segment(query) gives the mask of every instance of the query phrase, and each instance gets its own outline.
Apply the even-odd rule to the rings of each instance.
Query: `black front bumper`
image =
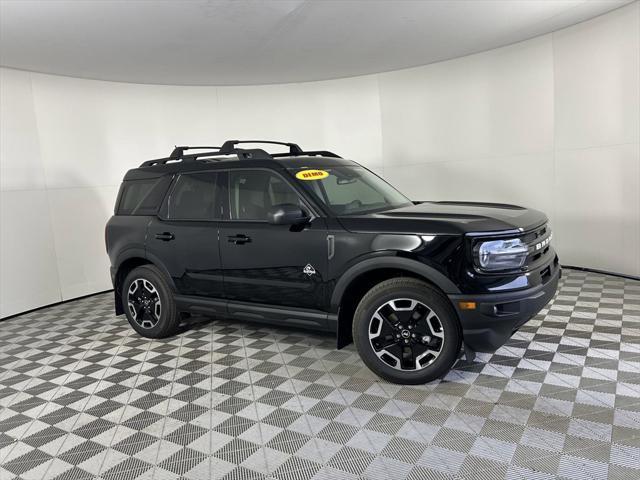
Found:
[[[456,310],[460,320],[463,332],[463,341],[472,350],[482,352],[493,352],[499,348],[524,324],[534,316],[554,297],[561,274],[561,268],[555,260],[549,266],[550,272],[545,282],[540,285],[523,290],[501,293],[477,295],[448,295]],[[458,302],[475,302],[477,307],[473,310],[461,310]]]

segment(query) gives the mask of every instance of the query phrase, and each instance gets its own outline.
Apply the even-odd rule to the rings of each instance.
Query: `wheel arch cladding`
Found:
[[[338,313],[337,338],[337,349],[342,348],[352,342],[352,330],[353,315],[362,297],[375,285],[387,279],[398,277],[409,277],[418,279],[435,287],[444,294],[453,293],[460,293],[455,284],[441,273],[433,268],[416,261],[404,258],[394,257],[387,258],[372,258],[355,265],[345,272],[337,283],[331,298],[331,310]]]
[[[152,264],[148,259],[137,256],[133,256],[123,260],[119,265],[115,276],[114,285],[114,303],[116,315],[120,315],[125,313],[122,304],[122,299],[121,295],[122,283],[128,274],[134,269],[140,266],[145,265]]]

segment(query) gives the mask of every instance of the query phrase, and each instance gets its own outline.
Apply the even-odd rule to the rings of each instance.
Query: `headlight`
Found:
[[[518,238],[514,239],[489,241],[481,243],[477,251],[478,261],[481,268],[488,271],[508,270],[517,269],[523,266],[528,253],[528,247]]]

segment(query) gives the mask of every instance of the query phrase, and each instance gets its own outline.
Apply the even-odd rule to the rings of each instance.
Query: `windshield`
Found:
[[[302,186],[320,201],[327,206],[332,213],[337,216],[370,213],[411,205],[411,201],[379,177],[363,167],[355,166],[334,166],[319,170],[302,167],[290,170]]]

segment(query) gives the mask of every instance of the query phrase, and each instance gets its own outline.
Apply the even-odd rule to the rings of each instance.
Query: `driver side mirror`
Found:
[[[279,225],[302,225],[308,223],[311,217],[306,213],[298,205],[286,203],[288,204],[280,204],[272,207],[267,214],[267,219],[270,224]]]

